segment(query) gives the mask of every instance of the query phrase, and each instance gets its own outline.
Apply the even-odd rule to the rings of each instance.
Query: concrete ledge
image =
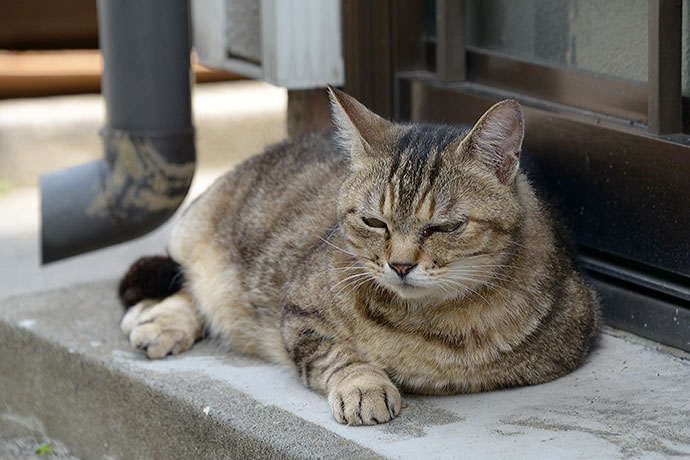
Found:
[[[117,326],[121,311],[114,296],[115,284],[106,281],[45,293],[0,300],[0,415],[39,418],[47,434],[65,443],[73,453],[84,458],[361,458],[455,459],[460,458],[657,458],[690,455],[690,363],[682,357],[672,356],[626,338],[605,334],[599,347],[581,369],[563,379],[543,385],[482,394],[445,397],[404,396],[405,409],[393,423],[374,427],[346,427],[332,420],[325,398],[303,388],[290,372],[226,351],[207,341],[178,356],[152,362],[133,350]]]
[[[204,360],[215,356],[229,366],[245,366],[259,364],[242,358],[224,358],[211,343],[203,343],[182,361],[200,364],[177,372],[161,372],[148,367],[178,362],[175,358],[157,363],[148,360],[134,351],[116,327],[121,310],[113,296],[115,285],[110,282],[4,301],[0,326],[0,407],[5,411],[39,418],[49,435],[64,442],[78,455],[85,458],[316,458],[373,458],[374,453],[274,406],[259,403],[226,382],[205,377]]]

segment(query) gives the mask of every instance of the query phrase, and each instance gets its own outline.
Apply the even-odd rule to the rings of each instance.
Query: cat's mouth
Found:
[[[465,286],[461,286],[456,283],[422,279],[414,280],[406,278],[394,280],[384,280],[380,282],[399,297],[405,300],[439,302],[461,297],[472,289]]]
[[[421,269],[415,269],[401,277],[390,268],[376,277],[379,283],[402,299],[411,300],[439,297],[436,287],[436,283],[428,279]]]
[[[389,288],[401,297],[407,299],[413,299],[417,298],[428,297],[430,293],[430,290],[428,286],[419,285],[409,281],[409,280],[404,279],[394,283],[388,283]]]

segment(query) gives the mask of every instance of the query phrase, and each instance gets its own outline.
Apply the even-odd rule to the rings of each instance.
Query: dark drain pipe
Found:
[[[191,120],[189,7],[187,0],[98,0],[99,39],[104,61],[102,89],[106,104],[106,125],[102,132],[105,154],[104,159],[44,175],[40,178],[42,225],[42,260],[44,264],[132,239],[151,231],[168,219],[183,201],[191,182],[195,166],[194,132]]]

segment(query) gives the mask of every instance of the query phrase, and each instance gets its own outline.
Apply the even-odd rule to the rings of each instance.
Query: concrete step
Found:
[[[599,346],[580,370],[554,382],[537,386],[478,394],[436,398],[404,395],[405,408],[397,420],[375,427],[347,427],[333,421],[325,398],[303,388],[291,372],[230,352],[209,341],[202,341],[188,352],[161,360],[149,360],[132,348],[117,326],[121,312],[116,300],[114,282],[98,282],[42,293],[0,299],[0,416],[39,420],[47,435],[65,443],[73,453],[82,458],[242,458],[351,459],[394,458],[402,459],[523,458],[667,458],[671,456],[690,456],[690,392],[690,363],[684,353],[673,354],[650,343],[608,329]]]
[[[337,452],[344,458],[372,458],[373,453],[323,428],[294,416],[284,409],[257,401],[239,387],[232,374],[236,372],[257,371],[257,379],[264,381],[259,371],[269,369],[266,365],[241,357],[221,353],[210,343],[203,343],[184,357],[151,362],[131,348],[117,326],[121,310],[114,299],[114,283],[95,283],[53,292],[2,301],[0,327],[0,405],[13,415],[39,418],[49,436],[64,441],[77,456],[85,458],[330,458]],[[274,391],[284,392],[280,381],[274,381]]]
[[[51,439],[47,436],[40,420],[33,417],[29,418],[15,416],[10,413],[5,413],[0,416],[0,459],[25,460],[34,460],[41,457],[45,457],[51,460],[80,460],[72,454],[68,448],[58,441]]]

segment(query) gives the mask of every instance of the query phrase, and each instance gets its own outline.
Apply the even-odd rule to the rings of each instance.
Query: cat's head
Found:
[[[430,299],[441,300],[460,297],[479,290],[481,285],[495,281],[497,269],[506,262],[515,244],[515,235],[521,225],[521,212],[516,193],[520,152],[524,131],[522,111],[518,103],[511,100],[502,101],[490,108],[470,131],[452,126],[392,123],[374,114],[347,94],[331,89],[332,110],[339,144],[350,158],[350,174],[343,184],[338,201],[338,214],[342,231],[350,252],[356,255],[356,262],[375,282],[404,299]]]

